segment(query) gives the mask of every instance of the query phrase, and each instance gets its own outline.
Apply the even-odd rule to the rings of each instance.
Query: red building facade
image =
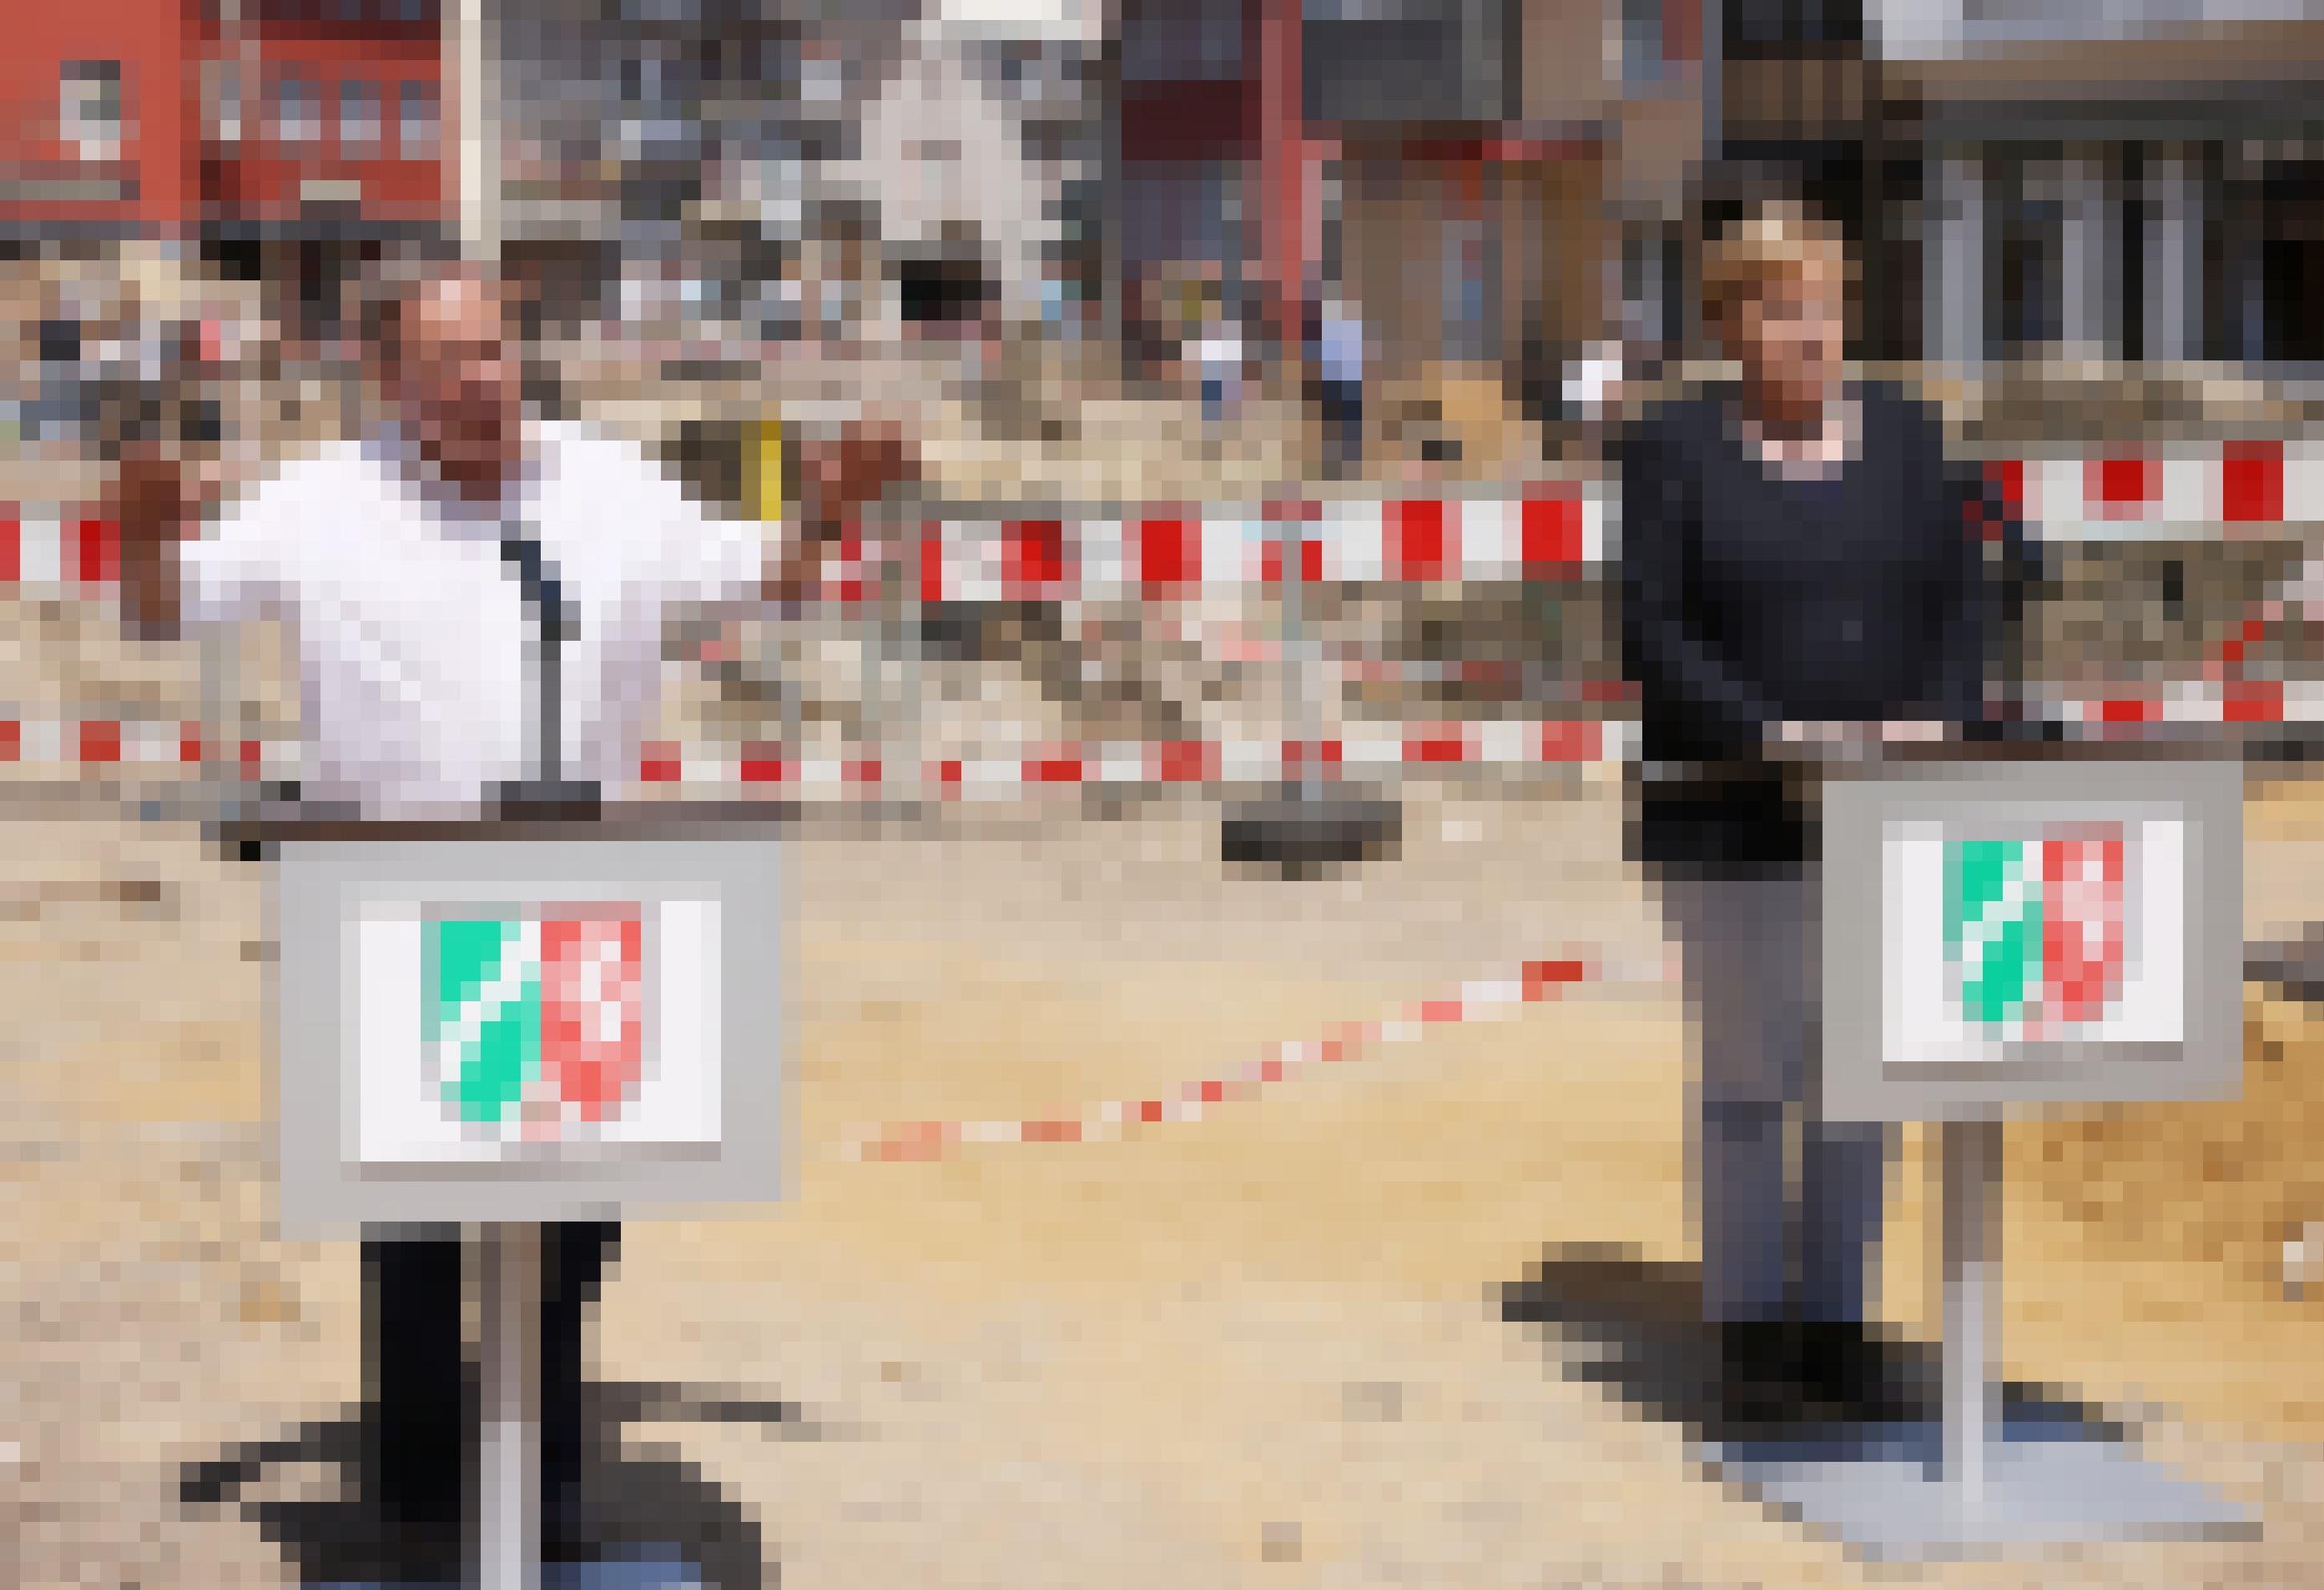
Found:
[[[188,0],[78,0],[69,5],[32,5],[11,9],[6,48],[0,50],[0,232],[19,235],[125,234],[175,228],[197,214],[199,203],[199,121],[195,80],[200,51],[198,15]]]
[[[27,6],[12,16],[10,46],[0,53],[0,230],[20,236],[388,232],[442,227],[451,208],[439,0],[76,0],[75,5]]]
[[[249,0],[238,20],[208,20],[204,74],[204,221],[216,225],[268,229],[360,223],[392,229],[440,225],[447,216],[451,196],[445,132],[442,26],[438,0]]]

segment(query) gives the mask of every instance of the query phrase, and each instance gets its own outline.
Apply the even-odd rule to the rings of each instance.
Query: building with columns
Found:
[[[1918,355],[1967,377],[1997,363],[2054,362],[2163,368],[2231,363],[2280,376],[2324,370],[2324,257],[2312,204],[2324,142],[2324,98],[2314,91],[2324,60],[2324,21],[2286,17],[2304,8],[2265,0],[2096,7],[2066,0],[1871,0],[1868,33],[1885,82],[1885,133],[1891,163],[1913,168],[1895,188],[1904,230],[1917,240]]]

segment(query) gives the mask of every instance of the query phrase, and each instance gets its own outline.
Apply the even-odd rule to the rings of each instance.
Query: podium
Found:
[[[540,1224],[775,1202],[788,1193],[782,1126],[779,832],[763,812],[645,807],[466,822],[374,822],[309,810],[270,813],[224,826],[227,844],[273,867],[270,1065],[280,1140],[281,1227],[290,1238],[353,1236],[364,1227],[451,1222],[482,1228],[484,1376],[476,1581],[487,1590],[536,1590],[542,1584],[538,1327],[541,1296]]]
[[[2138,1457],[2118,1434],[2006,1415],[1992,1374],[2004,1119],[2075,1105],[2234,1098],[2242,1085],[2242,748],[2230,740],[2151,736],[2069,742],[2033,740],[1890,748],[1862,760],[1798,758],[1803,797],[1821,804],[1822,842],[1822,1111],[1831,1120],[1932,1123],[1941,1142],[1942,1411],[1938,1429],[1899,1429],[1835,1449],[1720,1448],[1717,1468],[1791,1514],[1877,1557],[1950,1557],[2009,1544],[2248,1533],[2255,1521],[2218,1496]]]

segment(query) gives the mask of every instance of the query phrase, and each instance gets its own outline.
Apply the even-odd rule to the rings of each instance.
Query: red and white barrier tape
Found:
[[[1038,747],[1023,753],[930,759],[918,766],[884,758],[873,747],[812,755],[773,745],[729,746],[652,742],[642,749],[636,782],[646,791],[678,786],[689,795],[843,800],[890,797],[975,803],[1082,788],[1259,787],[1305,776],[1388,781],[1481,768],[1510,773],[1556,768],[1615,769],[1635,755],[1637,725],[1628,720],[1499,720],[1448,724],[1388,724],[1316,741],[1201,741]],[[0,766],[79,780],[115,770],[228,765],[244,779],[297,778],[300,750],[294,740],[245,739],[227,748],[208,740],[192,722],[0,719]],[[2187,682],[2099,698],[2047,703],[2041,711],[2052,721],[2089,726],[2324,724],[2324,681],[2229,678]]]
[[[1263,1090],[1312,1067],[1356,1062],[1384,1047],[1411,1043],[1434,1029],[1504,1016],[1528,1005],[1548,1002],[1581,987],[1650,986],[1675,980],[1675,962],[1670,958],[1633,963],[1576,956],[1526,962],[1502,976],[1466,981],[1449,997],[1414,1002],[1382,1020],[1335,1025],[1316,1039],[1277,1043],[1231,1071],[1184,1083],[1163,1096],[1097,1102],[1070,1115],[1010,1120],[954,1120],[893,1123],[852,1135],[844,1152],[850,1160],[884,1162],[939,1160],[970,1145],[1116,1141],[1147,1126],[1200,1121],[1210,1106],[1250,1101]]]
[[[244,739],[228,745],[204,737],[200,724],[189,721],[79,719],[0,720],[0,764],[32,768],[64,768],[78,776],[92,769],[127,766],[191,767],[230,761],[240,777],[254,779],[295,778],[299,746],[286,739]]]
[[[1379,775],[1429,767],[1618,765],[1629,754],[1635,728],[1623,721],[1504,719],[1445,724],[1392,724],[1351,729],[1343,737],[1311,741],[1238,740],[1051,746],[1020,755],[931,758],[918,770],[926,789],[942,799],[977,799],[1055,786],[1268,784],[1312,772],[1328,777],[1364,769]],[[804,757],[774,746],[714,747],[662,742],[649,744],[641,760],[641,783],[715,788],[791,787],[812,790],[908,784],[914,770],[885,763],[877,755]]]

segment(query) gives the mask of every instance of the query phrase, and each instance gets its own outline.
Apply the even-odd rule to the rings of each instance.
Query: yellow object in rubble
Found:
[[[765,523],[779,523],[783,519],[787,483],[784,478],[780,418],[768,417],[757,422],[752,456],[753,517]]]

